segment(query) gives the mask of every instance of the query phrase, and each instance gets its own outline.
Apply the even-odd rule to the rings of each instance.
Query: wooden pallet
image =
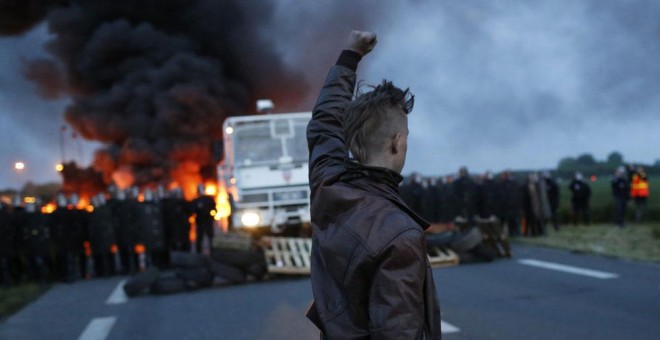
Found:
[[[311,238],[298,238],[276,237],[271,237],[269,246],[264,251],[269,273],[274,274],[309,275],[311,270],[311,265],[310,261],[312,241]]]
[[[299,238],[271,237],[269,246],[264,249],[267,264],[269,273],[274,274],[303,275],[309,275],[311,270],[311,265],[310,261],[312,242],[310,238]],[[432,268],[438,268],[459,265],[459,258],[451,249],[440,247],[433,247],[428,249],[429,260]]]
[[[441,247],[431,247],[427,249],[427,251],[431,267],[436,268],[454,266],[459,264],[459,259],[458,255],[449,248]]]

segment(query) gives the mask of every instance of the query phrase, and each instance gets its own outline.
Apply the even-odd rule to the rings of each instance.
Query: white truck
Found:
[[[311,116],[311,112],[291,113],[265,114],[228,117],[224,122],[223,129],[224,159],[219,168],[220,181],[226,189],[231,209],[228,226],[232,230],[242,230],[257,234],[280,234],[285,232],[303,235],[310,231],[310,192],[308,183],[308,150],[306,138],[306,128]]]

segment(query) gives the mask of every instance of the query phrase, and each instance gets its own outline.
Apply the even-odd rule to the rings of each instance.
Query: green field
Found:
[[[611,176],[601,176],[594,182],[589,182],[592,190],[592,195],[590,203],[592,223],[614,223],[615,207],[611,187]],[[650,192],[645,221],[660,221],[660,176],[649,177],[649,182]],[[559,182],[561,195],[559,213],[560,218],[563,223],[568,223],[570,220],[571,202],[568,187],[570,180],[563,180]],[[628,207],[628,221],[634,220],[634,203],[630,201]]]
[[[623,229],[610,224],[600,224],[588,226],[564,226],[557,232],[550,227],[546,236],[540,237],[516,237],[513,242],[564,249],[576,252],[636,260],[660,262],[660,223],[656,223],[632,224]]]

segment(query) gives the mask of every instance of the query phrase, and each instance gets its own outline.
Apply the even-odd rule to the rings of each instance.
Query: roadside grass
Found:
[[[4,287],[0,288],[0,322],[3,322],[8,317],[36,299],[49,288],[46,285],[45,287],[33,282],[21,283],[12,287]]]
[[[512,240],[517,243],[549,247],[596,255],[609,256],[626,259],[656,262],[660,264],[660,223],[654,222],[643,224],[631,224],[622,229],[612,224],[601,224],[586,226],[563,225],[558,232],[550,228],[546,236],[538,237],[519,237]]]

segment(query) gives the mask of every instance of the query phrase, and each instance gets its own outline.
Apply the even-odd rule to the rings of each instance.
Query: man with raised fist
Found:
[[[424,230],[429,225],[407,206],[399,196],[398,187],[407,152],[408,115],[412,109],[414,96],[407,90],[403,90],[386,81],[360,93],[353,99],[358,62],[376,46],[375,33],[354,31],[350,34],[346,49],[342,51],[336,64],[330,70],[320,94],[307,130],[310,164],[311,209],[313,232],[312,263],[311,277],[314,300],[307,315],[322,332],[322,339],[421,339],[440,338],[440,315],[436,291],[426,253]]]

